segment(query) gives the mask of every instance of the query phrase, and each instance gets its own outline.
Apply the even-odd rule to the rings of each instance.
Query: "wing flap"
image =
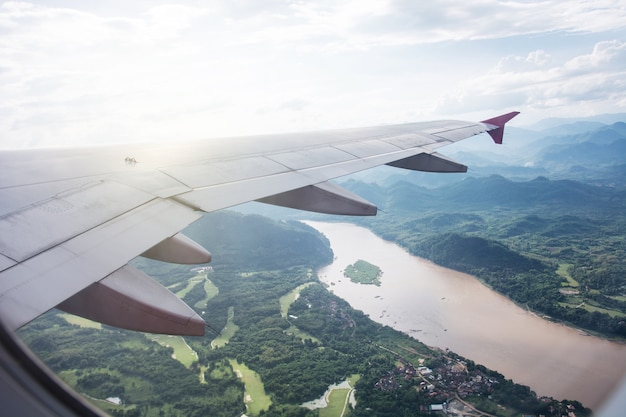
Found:
[[[183,264],[202,264],[211,262],[211,254],[199,244],[181,233],[177,234],[164,240],[141,254],[144,257],[165,262]]]
[[[467,166],[456,162],[449,159],[440,154],[435,153],[431,154],[425,153],[421,153],[413,156],[388,163],[387,165],[407,169],[426,172],[447,173],[458,173],[467,172]]]
[[[0,314],[11,328],[16,329],[93,283],[107,276],[127,263],[136,256],[200,218],[200,214],[187,207],[168,200],[157,199],[43,252],[0,273]]]
[[[174,294],[145,274],[131,266],[126,265],[100,281],[92,284],[61,303],[57,307],[64,311],[102,323],[131,330],[154,333],[200,336],[204,334],[205,323],[196,313]]]
[[[328,214],[368,216],[376,215],[377,207],[369,202],[333,183],[326,182],[315,185],[311,185],[282,193],[259,199],[256,201],[286,207]]]
[[[327,185],[328,180],[384,164],[427,170],[461,170],[462,165],[443,161],[439,156],[414,157],[419,154],[432,154],[438,147],[487,131],[496,141],[500,140],[505,123],[517,112],[480,122],[442,121],[330,131],[248,137],[163,146],[102,147],[73,150],[40,150],[32,152],[0,152],[0,164],[5,174],[0,180],[0,314],[15,329],[85,288],[109,275],[133,258],[172,236],[200,216],[195,210],[212,211],[275,195],[281,204],[298,196],[310,200],[294,203],[299,207],[307,207],[330,213],[336,203],[339,210],[351,213],[373,211],[375,206]],[[161,245],[169,256],[172,241]]]

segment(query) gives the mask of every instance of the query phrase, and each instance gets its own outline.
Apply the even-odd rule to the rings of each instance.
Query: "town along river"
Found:
[[[626,373],[626,345],[607,341],[543,319],[518,306],[505,297],[486,287],[472,276],[435,265],[428,261],[411,255],[399,246],[381,239],[368,230],[351,224],[311,222],[305,222],[327,236],[335,255],[334,263],[318,271],[320,280],[328,285],[330,290],[376,321],[408,334],[430,346],[449,349],[465,357],[499,372],[518,383],[530,386],[537,394],[562,399],[577,400],[596,411]],[[342,274],[345,267],[361,259],[382,268],[381,286],[355,284]]]

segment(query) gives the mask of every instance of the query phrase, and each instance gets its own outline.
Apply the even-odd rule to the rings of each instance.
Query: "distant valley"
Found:
[[[538,400],[527,387],[520,387],[468,359],[430,349],[411,338],[374,323],[316,283],[314,270],[330,262],[333,256],[325,239],[307,226],[284,219],[317,219],[356,222],[413,253],[445,266],[474,275],[494,289],[538,314],[607,338],[626,339],[626,164],[621,160],[626,139],[625,123],[605,124],[593,121],[580,124],[570,123],[537,131],[512,129],[511,147],[477,152],[475,142],[444,152],[471,167],[466,175],[423,174],[384,167],[342,179],[341,185],[377,204],[381,210],[375,218],[352,218],[318,215],[275,208],[257,203],[243,206],[238,210],[267,215],[276,219],[228,213],[211,213],[185,232],[214,253],[213,268],[200,278],[189,268],[138,259],[135,264],[179,295],[206,318],[212,329],[206,337],[185,339],[197,357],[187,355],[185,364],[171,356],[186,345],[106,327],[93,328],[51,312],[20,332],[27,342],[67,382],[114,416],[209,415],[335,416],[328,410],[303,408],[301,404],[319,398],[331,384],[349,380],[356,386],[357,408],[347,410],[353,416],[366,415],[368,410],[378,410],[376,415],[429,414],[429,405],[443,403],[451,393],[442,388],[421,390],[418,363],[446,376],[460,362],[475,380],[485,381],[483,396],[469,399],[475,406],[492,414],[506,416],[521,413],[560,415],[571,405],[579,416],[589,412],[575,401]],[[260,381],[248,387],[240,378],[257,375]],[[98,401],[109,397],[122,399],[120,404]],[[253,406],[245,402],[248,395],[259,400]],[[301,288],[297,301],[292,291]],[[403,364],[403,374],[398,373],[398,363]]]

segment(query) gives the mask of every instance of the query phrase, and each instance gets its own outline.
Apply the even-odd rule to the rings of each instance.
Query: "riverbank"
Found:
[[[503,296],[491,290],[471,276],[447,269],[411,255],[397,245],[385,241],[366,229],[349,224],[305,222],[326,235],[335,254],[335,262],[319,271],[319,278],[330,290],[370,316],[374,320],[404,332],[426,344],[444,349],[448,348],[466,357],[497,371],[518,382],[529,386],[539,394],[577,400],[594,409],[602,403],[626,372],[626,346],[590,336],[585,336],[570,328],[543,319],[519,307]],[[384,274],[379,287],[355,284],[343,278],[342,269],[361,258],[380,267]]]

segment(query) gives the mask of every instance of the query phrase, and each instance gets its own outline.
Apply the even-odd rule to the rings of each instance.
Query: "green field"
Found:
[[[265,392],[264,386],[259,375],[255,372],[249,369],[245,364],[241,364],[235,360],[231,359],[229,361],[233,370],[245,385],[244,400],[247,410],[247,414],[251,416],[256,416],[262,411],[267,411],[272,402],[269,396]]]
[[[86,372],[83,370],[71,370],[59,372],[58,376],[65,382],[76,389],[79,379],[88,375],[105,373],[123,380],[125,392],[122,398],[132,398],[134,403],[148,400],[152,394],[150,383],[147,382],[141,378],[133,376],[125,375],[118,371],[105,368],[93,368]],[[128,407],[120,406],[108,402],[102,404],[98,401],[97,406],[101,408],[102,405],[107,405],[106,409],[116,409],[114,410],[133,408],[132,404]],[[80,392],[92,401],[98,400],[104,400],[104,398],[95,398],[87,395],[83,392]]]
[[[327,406],[319,409],[319,417],[343,417],[348,409],[348,403],[350,394],[353,390],[355,385],[360,378],[360,374],[354,374],[349,376],[347,380],[351,388],[335,388],[330,391],[326,398]]]
[[[234,314],[234,309],[231,305],[228,310],[228,319],[226,324],[220,333],[220,335],[214,339],[211,343],[211,348],[217,348],[224,347],[228,343],[230,339],[236,332],[240,328],[233,322]]]
[[[319,408],[319,413],[320,417],[342,417],[346,406],[347,399],[351,389],[345,388],[338,388],[331,391],[327,398],[328,406],[320,409]]]
[[[363,284],[381,286],[380,278],[382,274],[381,269],[377,266],[362,260],[358,260],[353,264],[347,266],[344,271],[344,276],[348,277],[353,282]]]
[[[291,324],[289,328],[285,330],[285,333],[292,335],[299,338],[304,341],[304,340],[309,339],[316,343],[321,344],[320,340],[306,332],[301,330],[292,323],[292,320],[297,322],[297,319],[292,319],[288,318],[288,312],[289,308],[293,302],[297,299],[301,291],[306,288],[313,284],[313,282],[309,282],[301,285],[297,287],[279,299],[281,314],[282,317],[288,320]]]
[[[575,287],[573,288],[579,287],[579,283],[571,277],[571,276],[568,271],[568,270],[571,265],[572,264],[562,263],[564,264],[559,264],[559,267],[556,272],[560,276],[566,280],[566,282],[562,282],[561,285],[564,286]]]
[[[171,347],[174,351],[172,357],[180,362],[187,367],[190,367],[192,363],[198,360],[197,353],[186,343],[182,337],[178,336],[174,336],[155,334],[150,336],[151,340],[156,342],[165,347]]]
[[[198,275],[188,280],[188,285],[184,288],[176,293],[177,296],[182,299],[183,298],[199,283],[203,281],[205,279],[205,275]]]
[[[592,312],[598,312],[607,314],[612,317],[626,317],[626,314],[623,313],[619,311],[607,309],[587,303],[582,307],[587,311]]]
[[[219,291],[218,287],[214,284],[207,278],[206,279],[204,285],[204,289],[206,293],[206,297],[196,303],[195,303],[194,307],[200,309],[206,308],[208,301],[218,295]]]
[[[310,282],[301,285],[297,287],[279,299],[281,315],[283,318],[287,318],[288,312],[290,306],[297,298],[302,290],[308,287],[314,283]]]
[[[58,315],[67,321],[68,323],[80,326],[80,327],[100,329],[102,328],[102,324],[84,318],[67,313],[59,313]]]

